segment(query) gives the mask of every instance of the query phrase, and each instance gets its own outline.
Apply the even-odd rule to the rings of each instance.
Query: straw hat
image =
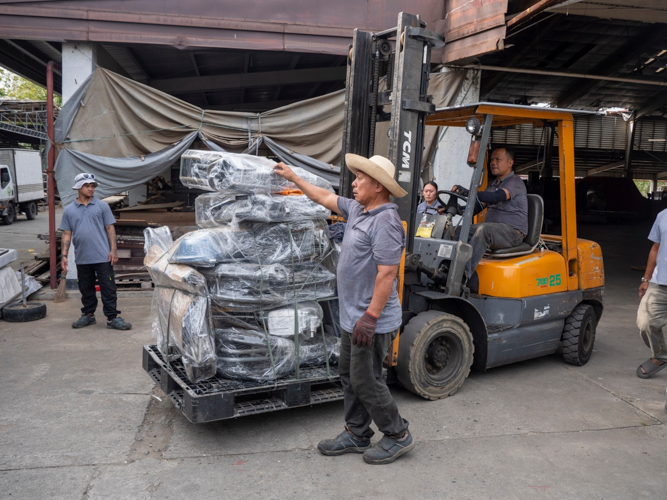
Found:
[[[399,198],[404,197],[408,193],[394,180],[395,166],[387,158],[377,155],[367,159],[359,155],[348,153],[345,157],[346,164],[350,171],[356,175],[359,170],[368,175],[384,186],[393,196]]]

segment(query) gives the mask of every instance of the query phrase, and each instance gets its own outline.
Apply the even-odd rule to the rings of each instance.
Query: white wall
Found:
[[[443,127],[440,133],[438,145],[434,160],[434,176],[440,190],[450,190],[453,185],[457,184],[468,187],[472,175],[473,169],[469,167],[466,162],[470,144],[471,136],[463,127]],[[481,70],[468,70],[466,79],[452,106],[462,105],[479,101],[480,83]],[[444,67],[443,72],[450,71]]]
[[[96,67],[95,49],[93,44],[77,43],[64,43],[62,46],[62,99],[63,105],[92,73]],[[76,267],[74,246],[72,244],[68,256],[68,265],[67,280],[75,280],[78,278]],[[70,189],[69,185],[60,189]]]

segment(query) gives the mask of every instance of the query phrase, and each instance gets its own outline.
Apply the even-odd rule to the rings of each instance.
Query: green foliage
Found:
[[[21,100],[40,100],[45,101],[47,98],[47,89],[29,81],[24,78],[5,69],[0,68],[0,97]],[[55,96],[54,101],[57,106],[61,106],[61,97]]]
[[[647,197],[647,196],[650,191],[651,185],[651,181],[647,180],[634,180],[634,182],[640,192],[641,192],[642,196]]]

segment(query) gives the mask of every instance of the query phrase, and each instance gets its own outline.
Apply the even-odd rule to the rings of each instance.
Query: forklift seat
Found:
[[[515,257],[528,254],[533,252],[539,243],[544,214],[544,203],[541,196],[533,194],[527,194],[528,206],[528,232],[522,243],[514,247],[498,249],[489,249],[485,255],[486,257],[497,258],[506,258]]]

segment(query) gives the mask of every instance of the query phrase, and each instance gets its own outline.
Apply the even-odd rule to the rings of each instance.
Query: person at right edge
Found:
[[[343,240],[337,271],[338,297],[340,308],[341,340],[339,371],[344,392],[345,430],[335,438],[321,441],[317,449],[324,455],[335,456],[350,453],[363,453],[363,460],[370,464],[388,464],[415,447],[415,443],[382,376],[383,361],[402,321],[402,309],[397,293],[397,274],[406,239],[405,233],[395,204],[390,202],[390,195],[401,198],[407,194],[394,179],[395,167],[389,160],[381,156],[374,156],[369,159],[353,154],[345,154],[346,165],[356,177],[352,184],[354,200],[340,197],[325,189],[311,185],[299,177],[285,163],[278,163],[274,168],[274,172],[295,184],[310,199],[343,216],[348,220]],[[373,420],[384,436],[371,448],[371,437],[375,434],[370,425]]]
[[[523,180],[514,174],[512,169],[514,162],[514,153],[508,148],[497,148],[492,153],[489,166],[492,174],[497,178],[489,183],[485,191],[478,192],[474,214],[476,214],[488,208],[484,223],[471,225],[469,236],[469,242],[473,251],[471,259],[466,263],[465,274],[467,285],[473,293],[479,291],[479,280],[475,270],[483,256],[489,248],[494,249],[509,248],[519,245],[525,237],[528,231],[528,208],[527,191]],[[470,191],[459,185],[455,185],[451,190],[467,197]]]
[[[658,214],[649,235],[649,240],[653,242],[649,255],[644,276],[642,277],[639,292],[640,303],[637,315],[637,325],[640,331],[640,335],[645,344],[651,349],[652,357],[638,367],[636,373],[639,378],[647,379],[667,366],[667,349],[664,336],[663,329],[667,324],[667,208]]]

